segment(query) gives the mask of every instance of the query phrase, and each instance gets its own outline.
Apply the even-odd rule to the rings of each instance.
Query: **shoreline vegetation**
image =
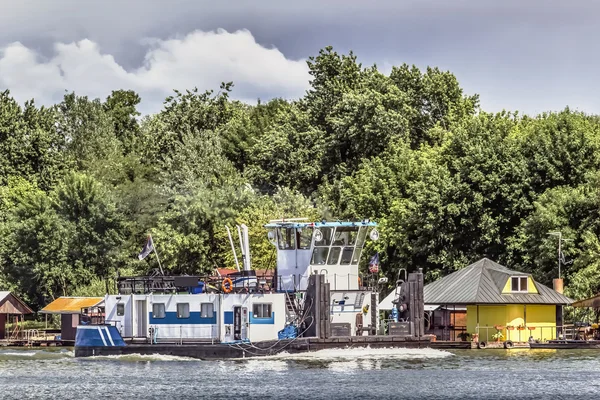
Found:
[[[20,106],[8,91],[0,92],[0,288],[13,291],[36,310],[62,295],[101,295],[114,289],[114,275],[143,274],[157,265],[154,257],[139,262],[136,255],[151,232],[164,269],[169,273],[203,274],[234,265],[224,226],[245,223],[249,228],[254,268],[274,268],[273,250],[262,227],[269,219],[285,217],[340,219],[370,218],[380,224],[381,239],[366,249],[365,254],[379,253],[383,272],[395,283],[398,268],[424,269],[428,283],[485,256],[514,269],[532,273],[537,281],[550,286],[557,275],[557,240],[547,232],[560,231],[570,241],[563,244],[565,295],[582,299],[600,291],[600,117],[567,109],[531,117],[508,111],[492,114],[480,109],[478,95],[466,95],[451,72],[400,64],[386,76],[374,66],[362,67],[353,54],[338,54],[329,46],[307,61],[313,81],[304,98],[293,101],[275,99],[252,106],[230,99],[233,83],[223,83],[218,93],[199,90],[175,91],[157,114],[141,116],[136,108],[142,99],[132,91],[116,90],[103,101],[68,92],[54,107],[38,107],[32,100]]]

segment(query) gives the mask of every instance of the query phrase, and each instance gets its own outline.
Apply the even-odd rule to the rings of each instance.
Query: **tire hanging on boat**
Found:
[[[505,349],[509,349],[513,347],[514,346],[512,341],[508,340],[504,342],[504,347]]]
[[[233,289],[233,284],[232,280],[228,277],[227,277],[223,279],[222,285],[222,289],[224,293],[230,293]]]
[[[478,343],[478,348],[481,349],[485,349],[487,345],[485,341],[481,342]]]

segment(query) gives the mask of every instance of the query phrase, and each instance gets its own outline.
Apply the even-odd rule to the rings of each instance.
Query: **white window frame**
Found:
[[[164,303],[153,303],[152,306],[152,317],[155,319],[162,319],[166,318],[166,307]],[[162,312],[162,316],[158,316],[161,314],[157,312],[156,307],[158,307],[160,312],[161,310]]]
[[[272,303],[254,303],[252,309],[252,314],[254,319],[268,319],[272,318]],[[260,310],[258,317],[256,312],[255,311],[255,307],[257,307],[260,306],[259,310]],[[263,315],[265,314],[265,306],[267,311],[267,316]]]
[[[204,302],[206,303],[201,303],[200,306],[201,318],[213,318],[214,316],[214,304],[210,302]],[[205,313],[205,307],[208,307],[210,312],[206,311]]]
[[[177,319],[189,319],[190,315],[190,310],[189,303],[177,303]],[[180,309],[180,306],[182,306],[183,310]]]

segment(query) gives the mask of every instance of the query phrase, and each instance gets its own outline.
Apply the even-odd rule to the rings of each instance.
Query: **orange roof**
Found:
[[[58,314],[69,314],[80,313],[82,308],[91,307],[95,306],[104,301],[104,297],[60,297],[49,304],[40,311],[41,313]]]

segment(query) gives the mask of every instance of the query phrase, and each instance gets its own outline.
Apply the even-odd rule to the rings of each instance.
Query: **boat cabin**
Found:
[[[359,290],[359,262],[367,235],[373,239],[377,237],[376,223],[367,220],[359,222],[305,222],[280,220],[271,222],[265,226],[269,231],[269,238],[272,244],[277,247],[277,291],[301,291],[306,290],[309,275],[317,273],[326,275],[332,291],[345,290]]]

